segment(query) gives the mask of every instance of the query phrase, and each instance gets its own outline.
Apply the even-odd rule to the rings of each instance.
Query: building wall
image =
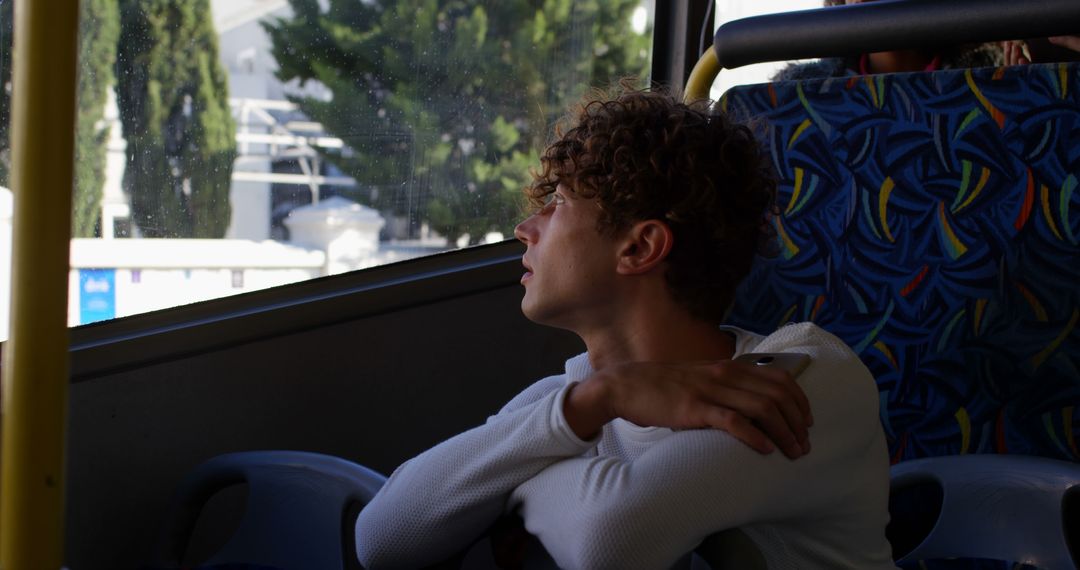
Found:
[[[239,266],[235,268],[152,269],[126,268],[118,269],[76,268],[69,272],[68,326],[74,326],[111,318],[117,318],[297,282],[321,276],[321,267],[277,269],[247,268]],[[108,287],[112,290],[101,291],[102,287]]]
[[[270,241],[190,239],[186,240],[152,239],[73,239],[72,243],[69,282],[68,323],[72,326],[161,309],[301,281],[326,274],[326,253],[321,249],[307,248]]]

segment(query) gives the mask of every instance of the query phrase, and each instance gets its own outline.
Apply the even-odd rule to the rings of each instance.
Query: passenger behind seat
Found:
[[[936,51],[912,49],[856,54],[846,57],[824,58],[819,60],[791,64],[781,69],[772,77],[772,81],[802,80],[820,78],[889,73],[927,71],[962,68],[996,67],[1003,63],[1003,46],[992,43],[954,46]],[[860,4],[866,0],[823,0],[826,7]]]

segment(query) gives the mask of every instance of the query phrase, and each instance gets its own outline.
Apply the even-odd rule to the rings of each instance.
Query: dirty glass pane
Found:
[[[652,0],[133,0],[82,0],[78,115],[68,323],[77,325],[278,285],[507,238],[520,215],[520,192],[555,119],[589,87],[609,85],[622,76],[646,76],[650,65]],[[12,0],[0,0],[2,67],[0,185],[6,184],[7,124]],[[0,191],[0,248],[10,239],[10,192]],[[3,253],[2,305],[7,308],[8,254]]]
[[[0,1],[0,341],[8,338],[11,267],[11,251],[13,199],[9,186],[10,152],[10,126],[13,7],[11,1]]]

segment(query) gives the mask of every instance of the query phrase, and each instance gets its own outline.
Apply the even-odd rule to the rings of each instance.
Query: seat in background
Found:
[[[757,265],[741,287],[729,323],[768,332],[789,321],[813,320],[851,345],[879,381],[882,417],[894,462],[928,456],[974,453],[1018,453],[1078,461],[1074,412],[1080,401],[1080,200],[1080,65],[1058,64],[784,82],[736,88],[726,94],[721,104],[737,116],[756,118],[780,178],[776,223],[782,255]]]
[[[294,451],[253,451],[224,454],[208,460],[186,475],[176,492],[165,520],[157,567],[179,569],[200,512],[212,495],[230,486],[246,483],[248,487],[248,502],[239,526],[223,547],[200,567],[262,568],[280,570],[344,570],[359,567],[355,552],[354,529],[357,512],[374,497],[386,478],[371,470],[340,458],[314,453]]]
[[[1080,568],[1080,464],[1037,457],[981,454],[974,455],[924,458],[901,463],[893,467],[890,500],[891,521],[887,533],[893,545],[894,558],[900,561],[965,557],[1001,560],[1017,560],[1043,568]]]
[[[1080,459],[1074,415],[1080,400],[1080,198],[1080,66],[1074,63],[838,78],[736,87],[726,93],[720,105],[738,118],[752,118],[780,178],[776,224],[781,255],[758,262],[738,292],[728,323],[758,332],[770,331],[789,321],[814,321],[851,345],[878,380],[883,423],[893,464],[923,457],[985,453],[1034,455],[1074,462]]]

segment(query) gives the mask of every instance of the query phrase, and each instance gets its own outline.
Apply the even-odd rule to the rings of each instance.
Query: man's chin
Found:
[[[538,315],[533,304],[529,303],[526,295],[521,302],[521,311],[524,316],[531,321],[540,324],[544,324],[537,319]]]
[[[560,313],[528,302],[527,299],[523,299],[521,305],[521,309],[524,316],[531,321],[539,325],[568,330],[573,330],[565,318],[560,318]],[[561,314],[565,317],[565,312]]]
[[[522,313],[526,318],[535,323],[549,326],[549,317],[541,306],[531,300],[528,294],[526,293],[521,302],[521,309]]]

